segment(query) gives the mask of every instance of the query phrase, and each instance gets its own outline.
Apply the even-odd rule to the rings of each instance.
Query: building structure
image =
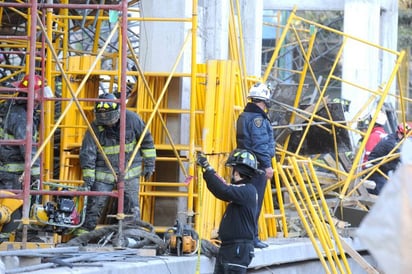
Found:
[[[94,2],[82,3],[70,1],[59,3],[0,3],[5,10],[17,7],[24,15],[23,23],[12,27],[22,32],[12,37],[3,32],[0,40],[7,44],[1,53],[8,58],[20,58],[22,65],[6,63],[2,68],[7,73],[2,82],[18,77],[21,71],[43,74],[54,89],[62,88],[61,98],[43,101],[42,136],[38,144],[43,164],[43,189],[36,191],[31,190],[26,177],[23,192],[16,192],[25,202],[22,221],[26,228],[30,221],[29,195],[43,195],[46,202],[50,195],[59,195],[60,184],[70,187],[72,196],[93,195],[79,189],[82,183],[78,165],[77,149],[92,113],[93,100],[100,91],[120,90],[120,104],[142,115],[154,136],[158,152],[156,173],[153,182],[142,182],[141,194],[142,218],[155,225],[159,232],[172,225],[176,219],[194,226],[202,237],[213,238],[225,205],[212,199],[200,180],[192,160],[196,150],[204,150],[208,155],[210,161],[224,175],[223,160],[235,145],[233,138],[234,119],[245,103],[248,86],[257,81],[263,80],[283,69],[276,64],[283,44],[291,41],[286,38],[298,33],[294,25],[301,21],[305,36],[296,35],[294,52],[302,57],[295,77],[296,89],[287,95],[295,100],[282,102],[291,116],[287,122],[308,129],[317,124],[328,123],[328,134],[342,128],[335,117],[322,117],[317,111],[326,105],[324,95],[327,84],[320,86],[311,68],[310,56],[316,35],[312,28],[332,32],[343,41],[334,63],[343,62],[340,50],[344,52],[342,76],[326,75],[325,81],[336,80],[342,84],[342,96],[363,98],[355,101],[344,127],[344,131],[353,131],[354,120],[360,115],[356,109],[360,106],[372,109],[372,104],[366,103],[366,96],[379,95],[378,106],[387,99],[400,101],[398,97],[390,97],[394,87],[394,79],[403,55],[393,48],[394,37],[389,34],[393,19],[396,12],[395,1],[345,1],[343,6],[331,2],[328,7],[334,10],[343,9],[345,14],[344,32],[329,29],[296,15],[290,2],[274,7],[275,2],[243,1],[145,1],[109,1],[102,5]],[[263,238],[287,237],[289,232],[283,205],[280,183],[294,181],[285,174],[275,179],[273,190],[269,188],[260,225]],[[271,58],[262,73],[261,49],[263,9],[291,10],[290,17],[286,20]],[[326,167],[336,178],[330,187],[333,191],[343,186],[344,191],[338,197],[343,200],[356,178],[355,169],[343,170],[337,165]],[[306,78],[312,78],[317,96],[311,103],[316,107],[300,121],[299,100]],[[285,161],[287,156],[304,157],[300,150],[301,145],[297,143],[292,151],[288,151],[288,141],[279,143],[279,157],[276,164],[281,172],[284,164],[296,165],[295,160]],[[372,32],[359,28],[379,19],[385,29],[374,27]],[[315,9],[313,1],[298,1],[297,9]],[[359,43],[363,53],[360,57],[351,57],[350,52],[355,50]],[[54,176],[55,165],[53,160],[56,156],[60,159],[58,177]],[[53,146],[52,137],[58,128],[61,132],[60,138]],[[111,194],[114,198],[122,199],[121,184],[119,180],[119,191]],[[331,142],[331,150],[339,151],[341,143]],[[61,102],[61,113],[55,115],[55,102]],[[274,210],[273,197],[278,197],[279,213]],[[382,41],[368,39],[364,34],[382,37]],[[365,21],[354,21],[350,14],[363,11],[362,16],[355,14],[354,18]],[[122,223],[122,207],[116,217]],[[390,20],[379,14],[387,12]],[[359,65],[355,70],[349,68],[355,63]],[[126,170],[128,159],[122,159]],[[365,91],[365,97],[360,96],[359,90]],[[58,156],[53,152],[58,143]],[[302,131],[302,141],[308,132]],[[28,167],[32,160],[27,156]],[[33,145],[25,139],[26,146]],[[388,49],[380,43],[388,43]],[[28,101],[33,101],[29,93]]]

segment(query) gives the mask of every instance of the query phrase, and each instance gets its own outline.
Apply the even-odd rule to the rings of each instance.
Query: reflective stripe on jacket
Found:
[[[20,140],[24,141],[26,139],[27,117],[26,104],[15,104],[10,105],[8,112],[4,117],[3,126],[0,133],[3,140]],[[0,171],[16,173],[20,173],[24,172],[26,147],[25,145],[7,145],[5,144],[0,146]],[[37,176],[40,174],[40,160],[38,157],[32,166],[31,174]],[[36,122],[33,122],[33,136],[32,140],[34,144],[37,140],[37,133]],[[37,147],[33,146],[31,150],[32,159],[37,151]]]
[[[93,139],[89,131],[87,131],[83,140],[79,156],[84,180],[97,181],[108,183],[114,183],[115,179]],[[94,120],[92,127],[103,150],[117,175],[119,170],[120,130],[120,121],[111,127],[97,125]],[[126,122],[125,145],[125,160],[127,164],[145,127],[144,123],[136,113],[126,110]],[[147,132],[142,142],[139,150],[132,162],[132,164],[124,179],[139,177],[141,173],[141,167],[142,157],[147,158],[155,158],[156,154],[151,134]]]

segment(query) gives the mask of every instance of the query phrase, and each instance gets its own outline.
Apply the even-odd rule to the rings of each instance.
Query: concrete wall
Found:
[[[380,84],[379,53],[378,49],[349,38],[345,46],[344,50],[342,70],[342,77],[346,80],[368,88],[375,91]],[[344,25],[344,32],[350,36],[357,37],[375,44],[379,44],[380,34],[380,9],[378,0],[368,1],[346,0],[344,12],[345,16]],[[370,92],[362,92],[358,88],[342,83],[342,97],[351,101],[350,111],[348,117],[350,119],[364,106],[370,96]],[[350,100],[355,97],[357,100]]]
[[[178,22],[142,21],[141,26],[140,53],[139,60],[144,71],[153,72],[169,72],[175,63],[178,55],[182,48],[184,39],[190,31],[191,23]],[[170,18],[191,18],[192,14],[191,1],[179,0],[168,1],[166,0],[142,0],[141,9],[141,17]],[[189,46],[182,60],[178,65],[177,72],[190,72],[190,55],[191,49]]]

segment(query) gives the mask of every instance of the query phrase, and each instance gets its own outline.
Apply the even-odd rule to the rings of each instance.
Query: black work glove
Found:
[[[84,187],[88,189],[89,190],[91,190],[94,183],[94,181],[89,177],[87,177],[83,179],[84,181]]]
[[[144,174],[142,174],[146,182],[147,181],[148,181],[154,172],[155,171],[155,167],[154,158],[145,158],[144,160],[143,173]]]
[[[196,164],[206,170],[210,170],[213,169],[210,165],[206,157],[202,152],[198,152],[197,155],[197,157]]]

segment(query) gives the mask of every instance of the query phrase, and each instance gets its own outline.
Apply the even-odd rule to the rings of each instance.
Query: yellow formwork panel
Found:
[[[62,125],[62,131],[64,131],[62,142],[62,149],[69,149],[72,147],[79,147],[82,141],[86,128],[86,123],[81,116],[77,107],[75,104],[71,104],[69,111],[64,118]],[[85,98],[90,98],[94,99],[98,97],[99,93],[99,84],[100,80],[99,77],[94,76],[89,78],[85,85],[80,91],[77,97],[78,99]],[[80,57],[82,56],[74,56],[69,59],[69,67],[74,70],[86,72],[88,67],[90,68],[95,59],[88,56]],[[80,101],[79,103],[85,112],[89,120],[91,122],[93,118],[93,111],[94,101]],[[71,82],[70,83],[72,90],[77,91],[84,75],[82,74],[70,75]],[[62,97],[65,98],[71,99],[72,96],[64,82],[62,93]],[[62,109],[65,109],[69,102],[65,101],[62,101]]]
[[[68,71],[69,71],[71,75],[85,75],[89,70],[92,65],[96,60],[96,56],[88,55],[82,55],[80,56],[73,56],[69,57],[68,62]],[[93,70],[98,74],[101,66],[101,60],[99,59],[98,58],[96,66],[96,70]]]
[[[210,146],[210,144],[204,142],[203,137],[203,131],[205,119],[204,120],[205,111],[206,105],[205,107],[206,90],[208,81],[213,81],[214,78],[208,79],[210,73],[215,73],[215,71],[211,71],[212,68],[206,64],[198,64],[197,69],[198,74],[196,78],[196,96],[195,109],[197,110],[197,114],[195,117],[195,131],[196,133],[194,142],[196,146],[202,147],[202,150],[206,150],[205,148]]]
[[[235,62],[231,61],[208,61],[207,68],[206,88],[204,94],[204,122],[200,121],[202,132],[201,131],[202,141],[201,146],[204,152],[208,154],[213,153],[227,153],[231,151],[237,146],[234,138],[235,134],[235,122],[239,113],[235,111],[236,94],[239,89],[236,85],[237,66]],[[200,98],[203,93],[199,93]]]
[[[60,179],[64,181],[67,180],[81,180],[81,172],[78,160],[78,152],[82,142],[85,133],[87,129],[86,123],[80,114],[79,110],[75,104],[71,104],[70,108],[62,121],[60,127],[61,131],[60,142]],[[86,83],[78,95],[79,102],[86,114],[89,121],[94,120],[93,111],[94,101],[81,101],[81,98],[97,98],[99,93],[98,92],[100,78],[93,76]],[[96,59],[89,56],[75,56],[69,59],[69,66],[73,71],[85,73],[94,61]],[[76,74],[70,77],[71,81],[70,83],[72,90],[77,91],[77,90],[84,75]],[[63,82],[62,94],[62,98],[72,99],[72,96],[68,89],[67,85]],[[61,101],[61,109],[64,110],[70,102],[68,101]]]
[[[233,142],[234,126],[233,121],[235,120],[234,107],[235,96],[237,89],[235,85],[236,65],[233,61],[223,61],[211,60],[206,65],[206,76],[201,78],[202,83],[198,85],[199,88],[197,97],[198,99],[198,109],[203,112],[200,117],[203,117],[198,121],[197,130],[198,136],[201,136],[199,145],[201,146],[203,151],[208,154],[215,153],[229,152],[236,146]],[[206,83],[204,88],[204,83]]]
[[[136,96],[130,99],[128,103],[130,110],[134,111],[139,114],[144,121],[148,121],[150,116],[153,111],[155,105],[158,101],[161,93],[165,86],[166,81],[166,77],[162,76],[148,76],[144,78],[148,85],[149,91],[146,87],[143,80],[139,79],[136,92]],[[164,132],[163,126],[157,116],[155,116],[152,122],[149,126],[149,129],[154,139],[155,144],[161,144],[166,142],[166,135]],[[160,106],[159,109],[161,110],[163,119],[167,121],[168,110],[169,92],[175,92],[173,85],[172,87],[167,87],[168,89],[165,95],[160,102]]]
[[[216,114],[217,115],[215,108],[216,106],[216,101],[221,100],[216,94],[218,81],[217,61],[209,61],[207,65],[207,70],[206,87],[203,94],[204,102],[204,107],[203,105],[204,112],[202,125],[200,134],[201,138],[201,142],[200,144],[204,153],[208,154],[213,153],[215,149],[214,147],[215,133],[216,129],[215,125],[217,122]],[[216,147],[216,153],[220,152]]]
[[[198,79],[197,101],[199,112],[197,131],[197,136],[201,136],[199,145],[206,154],[211,164],[221,176],[230,182],[230,169],[226,168],[224,164],[230,152],[236,148],[236,121],[240,113],[242,112],[246,102],[246,94],[242,88],[239,76],[238,64],[234,61],[214,60],[209,60],[205,66],[199,66],[200,77]],[[199,203],[199,217],[201,221],[200,233],[202,237],[208,238],[212,238],[216,237],[217,230],[227,204],[217,199],[209,192],[202,179],[197,184],[202,184]],[[262,209],[262,214],[259,223],[259,228],[260,236],[264,239],[277,236],[277,231],[270,182],[268,185]],[[250,86],[255,82],[250,81]]]
[[[220,152],[230,152],[236,147],[236,143],[233,143],[233,138],[227,138],[236,134],[235,125],[232,121],[234,120],[234,95],[237,90],[236,87],[236,75],[238,71],[236,63],[233,61],[223,61],[218,63],[218,79],[216,104],[215,135],[214,148]]]
[[[215,198],[213,194],[208,190],[205,182],[202,178],[202,173],[201,171],[197,173],[199,178],[197,183],[202,186],[200,186],[201,193],[199,193],[199,207],[200,211],[198,213],[195,230],[199,231],[200,237],[208,239],[217,238],[218,229],[226,207],[226,202]],[[224,178],[228,182],[230,182],[230,170],[224,165],[228,155],[227,153],[219,154],[207,155],[208,160],[211,165],[215,168],[216,172]]]

